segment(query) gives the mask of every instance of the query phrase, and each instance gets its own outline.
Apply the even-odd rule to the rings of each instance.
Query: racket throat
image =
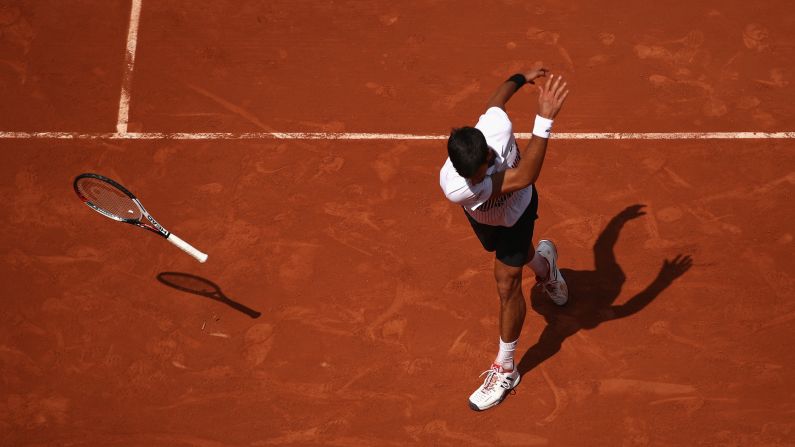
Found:
[[[170,235],[170,232],[163,227],[148,213],[140,202],[136,197],[133,201],[139,208],[143,216],[152,226],[166,238]]]

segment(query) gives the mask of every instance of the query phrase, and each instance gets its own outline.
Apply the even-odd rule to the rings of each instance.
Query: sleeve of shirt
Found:
[[[492,178],[488,176],[478,184],[472,185],[463,178],[461,182],[457,182],[445,191],[445,195],[449,200],[470,210],[475,210],[488,200],[491,196],[492,192]]]

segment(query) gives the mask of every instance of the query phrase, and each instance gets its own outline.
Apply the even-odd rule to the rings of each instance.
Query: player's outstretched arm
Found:
[[[517,90],[522,87],[523,82],[516,80],[512,77],[501,84],[489,100],[486,109],[493,107],[498,107],[504,110],[507,103]],[[534,63],[530,69],[520,74],[524,77],[524,81],[530,83],[534,83],[534,79],[548,75],[549,70],[543,66],[543,62],[539,61]]]
[[[539,134],[548,135],[548,128],[545,133],[543,129],[539,131],[534,130],[530,141],[521,153],[521,163],[515,168],[506,170],[492,175],[492,198],[511,192],[522,189],[534,183],[538,177],[545,157],[548,138]],[[540,119],[549,126],[560,110],[568,94],[567,83],[559,76],[550,75],[545,84],[539,87],[539,107],[536,122],[541,123]]]

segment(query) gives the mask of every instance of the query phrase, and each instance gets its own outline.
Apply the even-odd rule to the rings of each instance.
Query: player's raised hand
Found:
[[[539,109],[538,114],[542,117],[550,119],[554,119],[560,110],[569,92],[567,88],[567,84],[562,77],[551,74],[545,83],[539,86]]]
[[[524,72],[523,74],[528,82],[531,82],[536,79],[545,76],[549,73],[549,69],[545,67],[542,61],[537,61],[531,66],[530,70]]]

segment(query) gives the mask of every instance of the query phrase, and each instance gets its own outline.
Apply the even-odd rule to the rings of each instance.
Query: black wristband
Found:
[[[516,84],[517,86],[517,90],[522,87],[522,86],[528,82],[525,76],[520,73],[518,73],[511,76],[511,77],[506,80],[506,82],[512,82]]]

